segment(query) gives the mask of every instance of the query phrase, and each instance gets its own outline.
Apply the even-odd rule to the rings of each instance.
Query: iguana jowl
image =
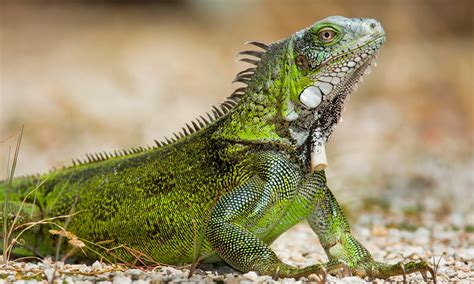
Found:
[[[11,225],[13,213],[19,211],[23,222],[76,213],[66,220],[54,221],[87,243],[86,258],[98,258],[97,251],[112,261],[135,262],[137,254],[161,263],[173,264],[190,263],[200,257],[208,261],[222,260],[237,269],[284,277],[298,277],[332,270],[346,263],[355,275],[383,278],[406,273],[433,271],[425,261],[391,265],[375,262],[369,252],[351,235],[349,226],[336,200],[326,184],[324,146],[341,116],[344,101],[373,62],[379,49],[385,40],[384,30],[377,20],[357,18],[351,19],[336,16],[327,18],[282,40],[268,45],[251,41],[263,51],[245,51],[240,54],[255,57],[241,59],[256,66],[238,73],[235,80],[248,86],[238,89],[208,118],[201,117],[186,128],[174,139],[151,148],[140,148],[113,155],[103,154],[88,156],[88,161],[75,161],[74,165],[39,176],[15,179],[2,212],[10,213],[6,219]],[[269,247],[278,236],[305,218],[316,233],[329,258],[329,262],[300,268],[283,263]],[[71,249],[65,241],[60,242],[47,231],[55,226],[43,224],[23,234],[25,245],[16,247],[15,254],[55,254],[56,248],[64,253]],[[26,204],[20,208],[21,201],[41,181],[42,185],[26,199]]]

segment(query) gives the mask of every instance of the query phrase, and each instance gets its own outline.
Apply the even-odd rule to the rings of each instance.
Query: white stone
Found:
[[[47,268],[46,270],[45,268],[43,272],[46,277],[48,281],[48,282],[52,283],[55,272],[55,269],[53,268]]]
[[[253,281],[255,281],[258,277],[257,273],[253,271],[249,271],[251,272],[246,273],[241,276],[245,279],[247,279]]]
[[[128,277],[122,275],[118,275],[116,276],[115,276],[113,280],[113,284],[130,284],[132,283],[132,279]]]
[[[102,263],[98,261],[95,261],[92,265],[92,270],[97,271],[101,270],[102,268]]]

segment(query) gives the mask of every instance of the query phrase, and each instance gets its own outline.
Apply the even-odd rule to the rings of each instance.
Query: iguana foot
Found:
[[[394,264],[387,264],[370,260],[365,260],[367,261],[362,261],[353,266],[349,266],[352,274],[362,278],[369,277],[370,280],[377,278],[382,279],[386,279],[393,276],[397,276],[402,275],[405,283],[406,279],[406,275],[414,273],[419,272],[421,273],[424,280],[427,281],[431,280],[436,284],[436,275],[434,271],[427,262],[423,261],[419,261],[401,262]],[[329,270],[328,269],[329,273],[334,273],[336,270]],[[431,279],[428,279],[427,273],[430,273]]]
[[[325,279],[329,271],[335,271],[338,269],[342,269],[346,266],[344,262],[335,261],[331,261],[325,263],[312,265],[302,268],[300,268],[286,264],[280,265],[275,269],[275,273],[273,275],[273,279],[284,278],[296,278],[296,279],[309,276],[311,274],[315,274],[321,276],[322,279]]]

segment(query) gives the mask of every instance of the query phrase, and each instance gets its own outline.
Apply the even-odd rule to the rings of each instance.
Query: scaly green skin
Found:
[[[223,260],[240,271],[250,271],[282,277],[298,277],[335,269],[346,263],[355,275],[383,278],[404,273],[432,271],[425,262],[389,265],[375,262],[369,252],[351,235],[349,226],[336,200],[327,186],[324,171],[311,171],[310,162],[315,140],[326,142],[339,118],[345,97],[349,94],[385,39],[384,31],[377,21],[370,19],[348,19],[341,17],[329,17],[281,41],[263,47],[267,52],[253,53],[258,57],[257,68],[237,77],[238,81],[249,80],[243,94],[233,96],[226,112],[197,131],[166,145],[69,167],[36,177],[14,179],[6,204],[7,222],[12,223],[12,213],[20,211],[19,223],[75,213],[72,217],[54,221],[87,243],[85,258],[100,258],[93,250],[113,261],[136,263],[138,251],[141,259],[169,264],[191,263],[199,258],[209,261]],[[281,262],[268,246],[281,234],[305,218],[318,236],[329,258],[328,263],[299,268]],[[56,226],[44,224],[22,234],[25,244],[13,251],[17,254],[55,255],[57,248],[63,255],[71,249],[67,242],[47,232]],[[314,83],[324,94],[322,102],[313,106],[314,94],[310,94],[310,103],[302,97]],[[45,182],[26,199],[26,204],[20,209],[21,201],[40,182]],[[331,81],[330,92],[320,84]]]

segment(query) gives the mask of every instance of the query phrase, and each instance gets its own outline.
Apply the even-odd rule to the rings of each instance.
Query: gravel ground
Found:
[[[469,283],[474,282],[474,233],[463,230],[446,229],[439,225],[432,226],[429,230],[423,227],[410,231],[379,225],[365,226],[366,220],[374,220],[381,215],[361,215],[360,221],[354,226],[353,232],[367,247],[373,254],[376,260],[393,263],[404,260],[418,260],[423,259],[437,262],[437,277],[440,282],[448,282]],[[241,274],[226,266],[214,267],[210,266],[198,268],[189,279],[189,270],[172,267],[157,267],[153,269],[128,269],[124,267],[108,265],[98,262],[91,265],[77,264],[66,264],[49,260],[37,263],[11,262],[7,267],[3,266],[0,270],[0,278],[7,282],[24,283],[48,282],[63,283],[164,283],[210,283],[214,282],[237,283],[262,282],[269,283],[294,283],[318,281],[318,276],[312,275],[303,279],[282,279],[274,280],[269,276],[259,276],[253,272]],[[277,253],[284,261],[300,266],[326,261],[324,253],[315,235],[307,225],[303,223],[298,225],[280,237],[272,246]],[[328,276],[327,281],[337,283],[366,283],[362,279],[355,277]],[[413,274],[406,277],[411,282],[424,282],[420,274]],[[402,277],[394,277],[390,280],[402,281]]]

